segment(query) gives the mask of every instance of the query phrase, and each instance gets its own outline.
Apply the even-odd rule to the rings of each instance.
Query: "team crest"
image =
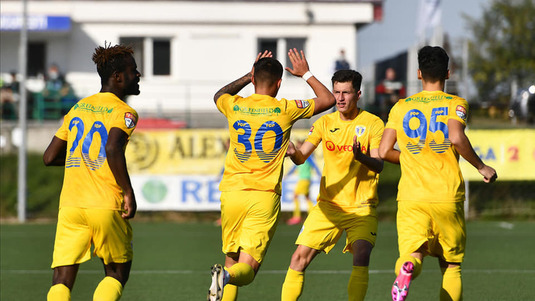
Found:
[[[310,104],[308,101],[304,100],[295,100],[297,107],[303,109],[303,108],[307,108]]]
[[[466,120],[467,114],[466,115],[466,110],[463,106],[459,105],[456,108],[456,112],[457,116],[463,120]]]
[[[366,127],[361,125],[357,125],[355,128],[355,133],[358,138],[360,138],[364,133],[366,129]]]
[[[125,124],[128,129],[132,128],[136,126],[136,122],[137,122],[135,115],[129,112],[126,112],[124,117],[125,121]]]

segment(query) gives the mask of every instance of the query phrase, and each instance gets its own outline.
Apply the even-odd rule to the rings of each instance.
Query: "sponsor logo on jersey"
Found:
[[[463,120],[466,120],[467,114],[466,115],[466,110],[463,106],[459,105],[456,108],[456,112],[457,116]]]
[[[295,100],[297,107],[303,109],[303,108],[307,108],[310,104],[308,101],[304,100]]]
[[[331,129],[330,132],[333,133],[341,129],[339,128],[333,128],[335,129]]]
[[[357,125],[355,128],[355,132],[356,136],[360,138],[364,133],[366,129],[366,127],[362,125]]]
[[[344,145],[338,145],[336,144],[332,141],[326,141],[325,144],[325,148],[329,151],[348,152],[352,152],[353,150],[353,146],[352,144]],[[366,147],[363,145],[361,145],[361,149],[362,153],[367,153]]]
[[[114,108],[110,108],[102,106],[96,106],[96,107],[90,104],[82,102],[79,102],[74,105],[73,110],[79,110],[88,112],[98,114],[112,113],[113,109]]]
[[[127,128],[132,128],[136,126],[136,122],[137,122],[135,115],[129,112],[126,112],[124,117],[125,121],[125,124]]]
[[[279,115],[281,112],[281,108],[277,107],[271,108],[258,108],[242,107],[238,105],[233,106],[233,111],[242,114],[254,116],[263,115],[270,116],[275,115]]]

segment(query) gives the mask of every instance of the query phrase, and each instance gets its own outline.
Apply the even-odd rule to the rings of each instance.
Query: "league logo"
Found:
[[[466,110],[463,106],[459,105],[456,108],[456,112],[457,116],[463,120],[466,120],[467,114],[466,115]]]
[[[311,104],[308,101],[304,100],[295,100],[296,104],[297,107],[302,109],[307,107]]]
[[[136,126],[136,122],[137,122],[136,118],[133,113],[127,112],[126,112],[124,117],[125,121],[125,124],[128,129],[132,128]]]

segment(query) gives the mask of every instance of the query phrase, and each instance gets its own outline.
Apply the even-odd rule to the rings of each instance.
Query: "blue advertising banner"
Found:
[[[36,15],[28,16],[28,31],[49,31],[60,32],[69,31],[71,28],[71,20],[69,16],[58,16]],[[0,25],[1,31],[17,31],[21,30],[22,26],[22,15],[4,15],[3,13],[0,17]]]

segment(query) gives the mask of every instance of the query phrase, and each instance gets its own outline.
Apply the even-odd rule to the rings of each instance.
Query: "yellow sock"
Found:
[[[119,300],[122,294],[123,287],[121,283],[116,279],[112,277],[106,276],[98,285],[94,293],[93,297],[93,301],[112,301]]]
[[[298,299],[302,293],[304,285],[304,272],[299,272],[289,268],[286,275],[285,280],[282,287],[281,301],[289,301],[298,300]]]
[[[294,198],[294,206],[293,217],[296,218],[300,218],[301,216],[300,204],[300,200],[299,196],[298,196]]]
[[[237,300],[238,294],[238,287],[234,285],[230,284],[228,284],[224,286],[222,301],[233,301]]]
[[[63,284],[56,284],[51,287],[47,295],[47,300],[50,301],[70,301],[71,299],[71,293],[68,287]]]
[[[238,263],[227,269],[230,275],[229,283],[238,286],[242,286],[250,284],[254,279],[255,276],[254,271],[251,266],[245,263]]]
[[[353,301],[361,301],[365,299],[366,294],[368,286],[369,277],[368,268],[367,266],[353,266],[348,285],[348,300]]]
[[[395,270],[396,276],[399,275],[400,270],[404,263],[408,261],[412,262],[414,266],[413,271],[412,280],[414,280],[420,273],[422,269],[422,261],[412,256],[408,255],[398,258],[398,259],[395,266]]]
[[[454,267],[443,270],[443,274],[442,285],[440,293],[440,301],[457,301],[462,300],[462,287],[461,266],[456,266]]]

